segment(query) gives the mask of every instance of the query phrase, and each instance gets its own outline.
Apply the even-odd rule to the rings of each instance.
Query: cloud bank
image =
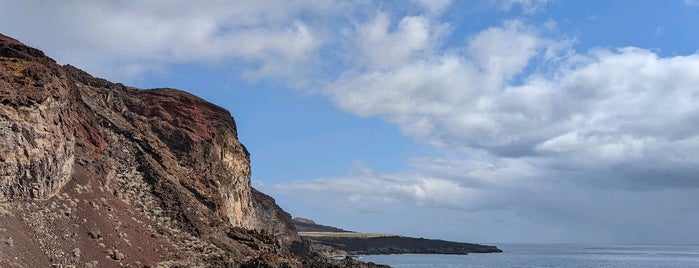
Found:
[[[634,47],[574,51],[572,40],[547,36],[546,31],[515,20],[475,33],[461,46],[441,47],[450,26],[425,16],[396,18],[396,27],[389,29],[388,18],[380,14],[356,27],[358,46],[352,67],[330,83],[325,93],[342,109],[362,117],[379,117],[395,125],[417,142],[429,144],[444,151],[442,158],[412,158],[409,170],[395,173],[382,173],[370,170],[343,177],[313,179],[268,187],[271,191],[299,199],[312,193],[329,207],[353,206],[359,213],[375,211],[389,212],[407,204],[429,209],[445,208],[481,216],[486,211],[516,215],[531,224],[546,222],[543,226],[528,226],[535,235],[530,237],[509,234],[498,239],[521,239],[525,241],[632,241],[689,241],[698,234],[687,219],[699,217],[699,212],[690,206],[699,192],[699,131],[696,127],[699,77],[699,55],[661,57],[652,50]],[[669,221],[679,229],[674,233],[652,231],[665,229]],[[649,219],[652,214],[663,215],[664,219]],[[556,235],[538,236],[555,229]],[[555,222],[565,222],[556,228]]]

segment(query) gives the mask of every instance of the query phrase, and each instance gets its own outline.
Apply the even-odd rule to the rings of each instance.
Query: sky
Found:
[[[444,0],[380,1],[303,0],[293,1],[0,1],[0,32],[40,49],[60,63],[74,65],[94,75],[141,88],[171,87],[186,90],[231,111],[238,126],[240,139],[251,153],[253,186],[274,197],[280,206],[292,214],[351,230],[485,243],[699,243],[699,98],[699,0],[618,0],[598,1],[532,0]]]

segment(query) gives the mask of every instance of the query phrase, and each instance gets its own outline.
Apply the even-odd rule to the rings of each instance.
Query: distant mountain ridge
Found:
[[[332,254],[338,254],[338,252],[344,252],[344,254],[353,255],[392,254],[456,254],[483,253],[494,253],[503,252],[498,247],[468,243],[455,242],[436,239],[415,238],[391,234],[370,234],[347,231],[343,229],[335,227],[317,224],[312,220],[298,217],[291,220],[302,237],[326,248],[331,248],[335,250]]]
[[[298,232],[347,232],[349,233],[353,231],[349,231],[339,228],[330,226],[322,225],[316,223],[312,220],[304,218],[298,217],[292,218],[292,222]]]

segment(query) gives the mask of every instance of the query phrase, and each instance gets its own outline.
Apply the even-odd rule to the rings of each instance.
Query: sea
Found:
[[[465,267],[540,268],[549,267],[554,268],[595,267],[672,268],[699,268],[699,245],[606,245],[584,244],[494,244],[504,251],[503,253],[474,254],[464,255],[409,254],[403,255],[375,255],[359,256],[359,260],[389,265],[396,268],[453,267]]]

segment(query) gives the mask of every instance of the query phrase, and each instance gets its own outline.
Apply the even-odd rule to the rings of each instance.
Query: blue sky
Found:
[[[71,63],[97,76],[142,88],[171,87],[189,91],[231,111],[238,125],[240,139],[252,153],[253,185],[276,198],[279,204],[293,215],[311,218],[321,223],[359,231],[392,233],[477,242],[699,243],[699,126],[699,2],[694,0],[582,1],[545,0],[425,1],[154,1],[113,1],[0,1],[0,31],[42,50],[62,64]]]

